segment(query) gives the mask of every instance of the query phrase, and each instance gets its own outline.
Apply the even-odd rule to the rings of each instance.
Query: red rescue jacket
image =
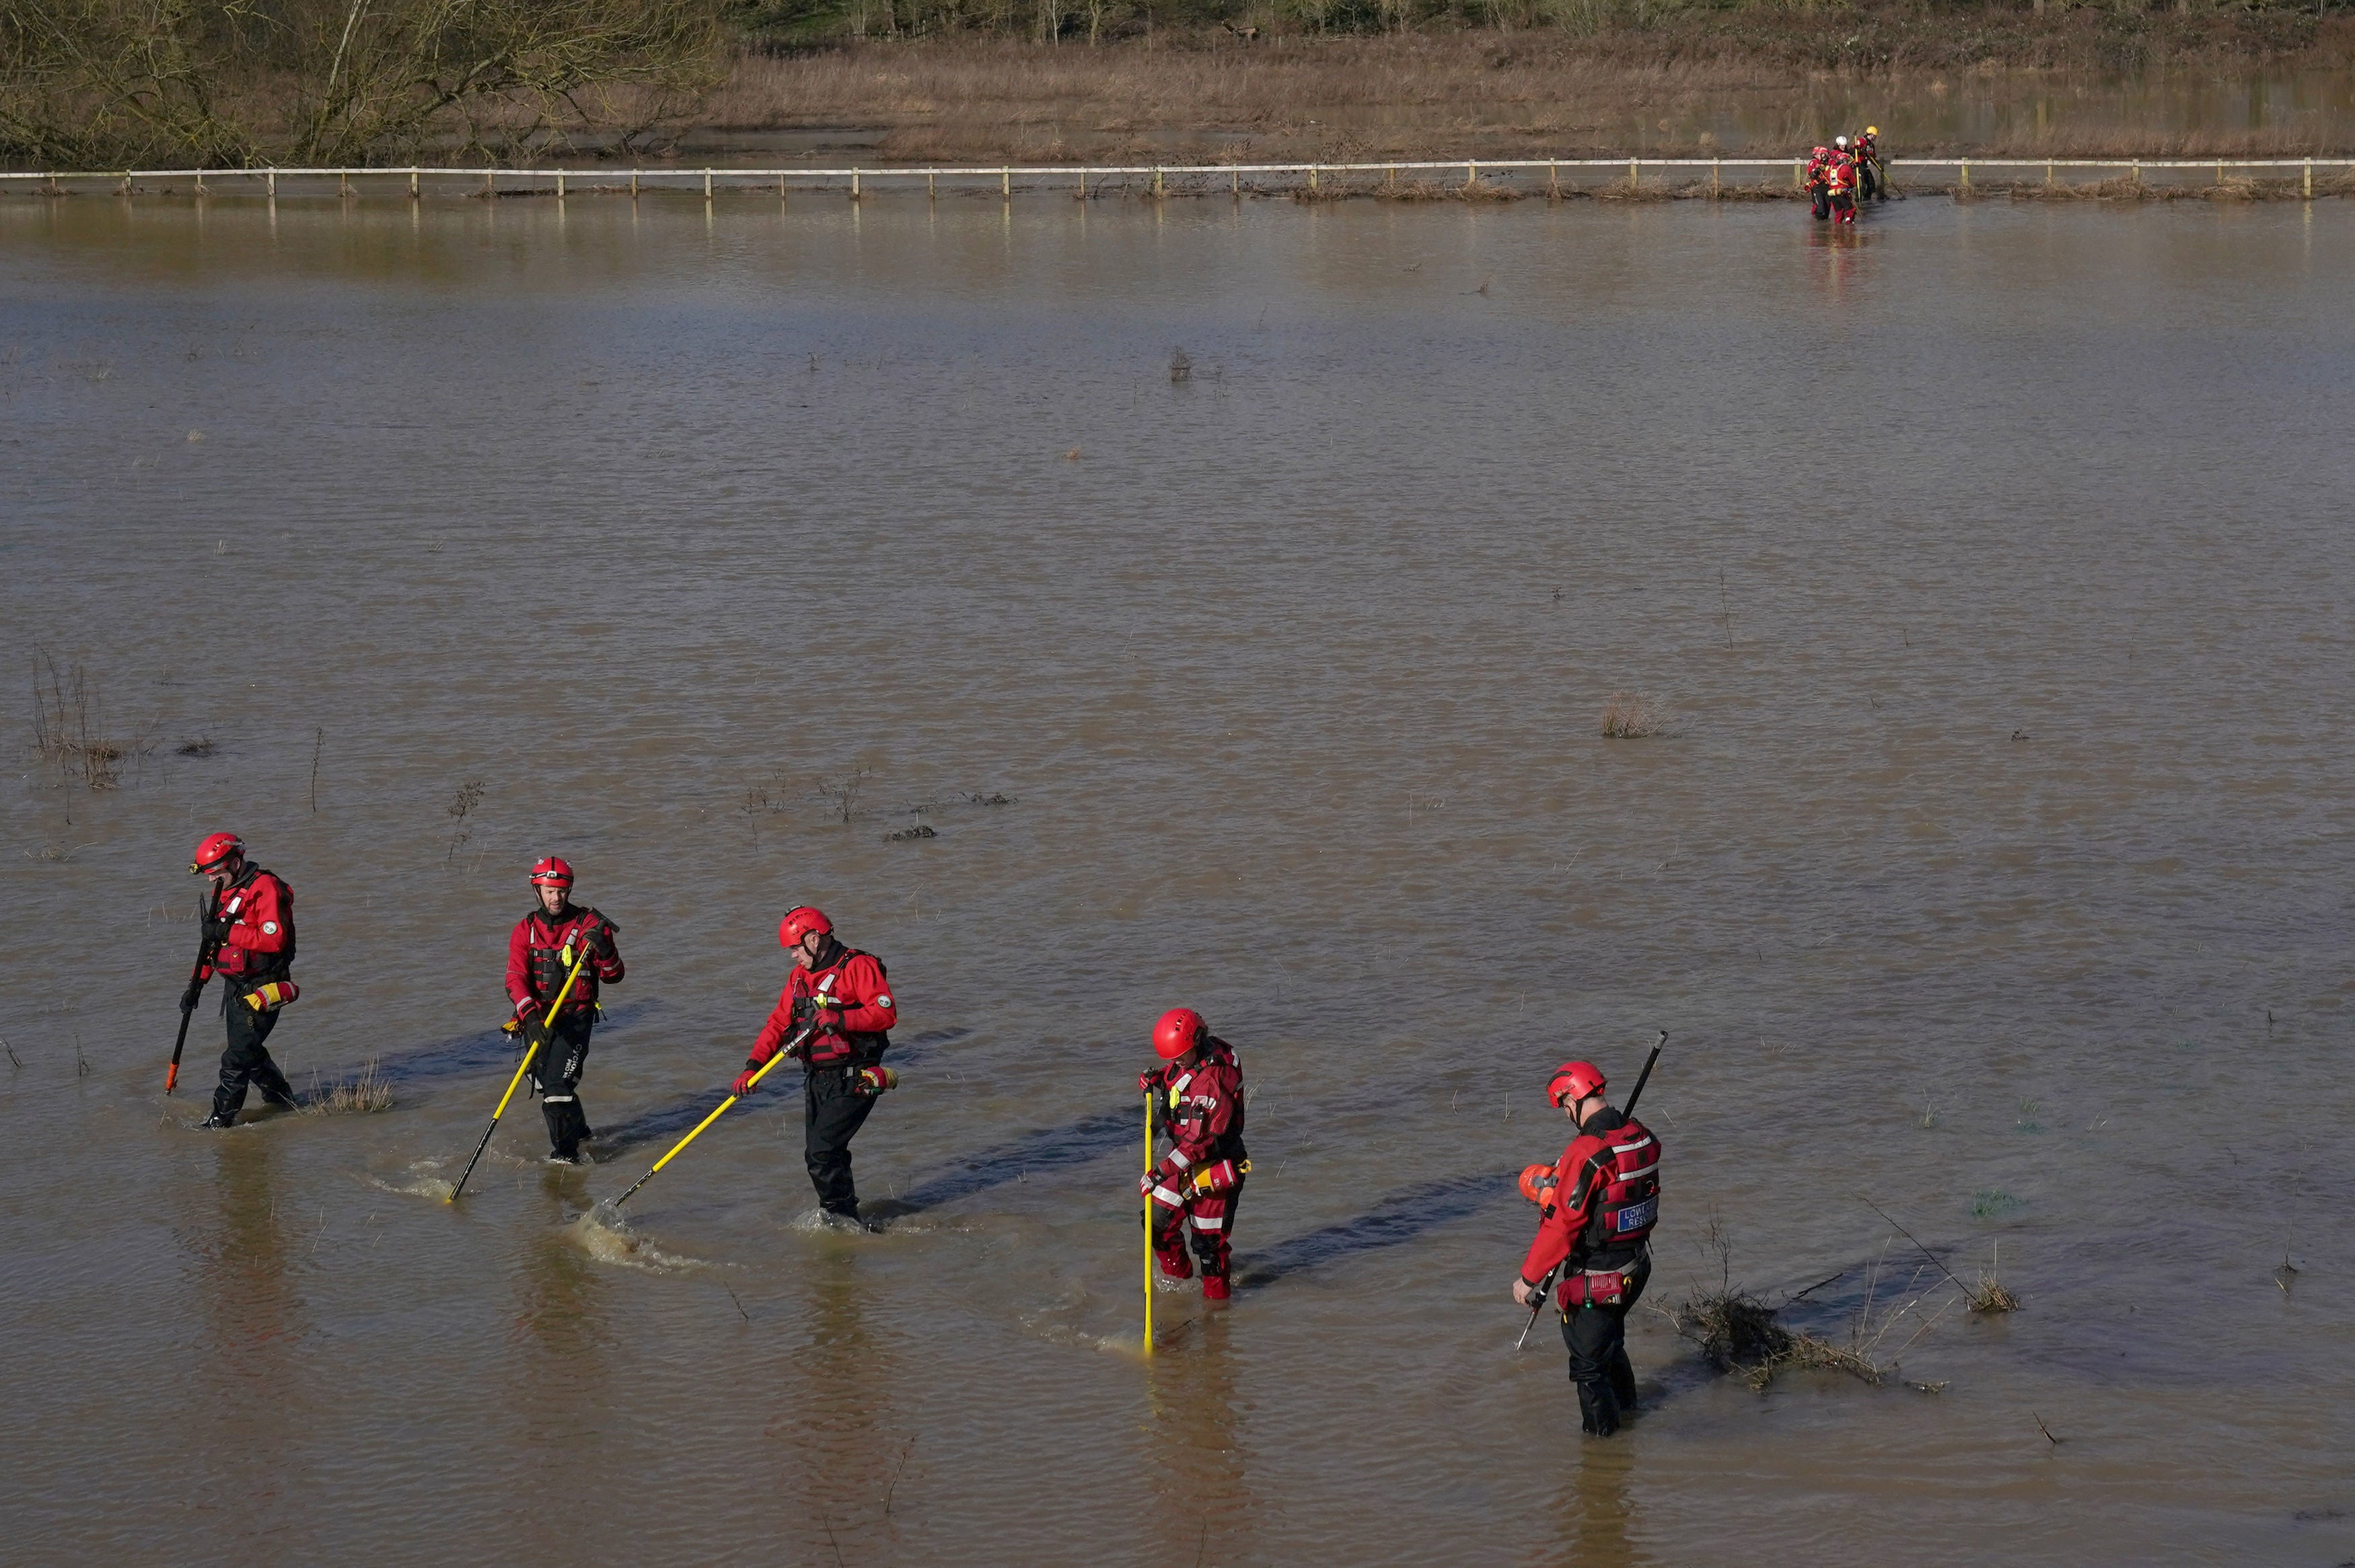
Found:
[[[869,954],[850,948],[832,941],[824,965],[812,969],[794,969],[749,1057],[755,1064],[765,1063],[799,1030],[794,1020],[796,1003],[822,996],[839,1000],[843,1007],[821,1009],[826,1029],[799,1052],[812,1066],[828,1066],[853,1061],[872,1065],[890,1046],[888,1032],[898,1021],[884,966]]]
[[[1566,1258],[1575,1269],[1617,1269],[1636,1261],[1657,1222],[1660,1146],[1647,1128],[1608,1107],[1590,1118],[1556,1164],[1556,1200],[1546,1207],[1521,1271],[1524,1281],[1532,1284]],[[1569,1204],[1591,1162],[1596,1171],[1585,1180],[1584,1201],[1573,1211]]]
[[[595,909],[568,904],[556,917],[535,906],[518,923],[510,937],[505,988],[520,1016],[527,1001],[543,1010],[563,988],[573,959],[580,958],[578,949],[565,951],[602,926],[610,939],[618,930]],[[618,983],[625,977],[617,945],[610,961],[592,949],[566,999],[562,1015],[570,1020],[595,1007],[601,983]]]
[[[1853,189],[1856,182],[1855,165],[1848,155],[1836,154],[1828,169],[1827,177],[1828,188],[1833,195],[1844,194]]]
[[[1174,1146],[1156,1168],[1156,1185],[1173,1189],[1190,1170],[1231,1160],[1239,1167],[1247,1157],[1242,1136],[1245,1116],[1242,1076],[1231,1045],[1215,1037],[1205,1043],[1200,1058],[1189,1067],[1166,1066],[1153,1079],[1162,1093],[1160,1117]]]
[[[239,878],[213,896],[212,915],[230,919],[229,933],[211,962],[203,966],[198,978],[207,979],[217,973],[247,988],[289,978],[296,947],[291,887],[269,871],[249,864]]]

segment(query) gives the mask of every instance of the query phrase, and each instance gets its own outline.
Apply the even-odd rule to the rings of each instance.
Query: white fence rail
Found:
[[[420,198],[428,185],[478,184],[484,194],[568,194],[568,185],[601,193],[696,190],[709,201],[718,193],[840,188],[858,198],[867,185],[923,183],[931,195],[945,181],[954,189],[994,181],[1005,197],[1053,181],[1073,180],[1082,197],[1095,186],[1150,179],[1152,195],[1167,195],[1174,181],[1197,188],[1224,184],[1235,195],[1265,189],[1269,181],[1317,193],[1327,178],[1380,175],[1386,185],[1406,176],[1463,175],[1467,187],[1488,176],[1544,171],[1550,186],[1559,186],[1562,174],[1606,170],[1639,186],[1646,173],[1707,172],[1714,191],[1731,173],[1791,171],[1794,185],[1801,180],[1806,159],[1774,157],[1673,158],[1625,156],[1591,158],[1423,160],[1193,164],[874,166],[765,168],[427,166],[281,167],[107,171],[0,171],[0,190],[27,184],[49,196],[97,185],[128,196],[140,189],[185,185],[193,195],[256,190],[275,197],[280,182],[336,181],[338,195],[355,195],[354,185],[406,185],[406,196]],[[1891,176],[1951,169],[1959,186],[1969,187],[1973,171],[2040,171],[2049,185],[2063,171],[2112,171],[2139,183],[2147,174],[2211,170],[2219,185],[2234,171],[2296,171],[2305,196],[2312,196],[2315,170],[2355,170],[2355,158],[1891,158],[1885,163]]]

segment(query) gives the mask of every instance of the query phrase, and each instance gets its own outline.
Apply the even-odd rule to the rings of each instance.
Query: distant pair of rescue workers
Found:
[[[1648,1238],[1657,1220],[1659,1143],[1645,1127],[1604,1100],[1605,1077],[1592,1063],[1572,1062],[1555,1071],[1545,1092],[1576,1133],[1557,1161],[1524,1170],[1518,1187],[1541,1210],[1538,1232],[1512,1287],[1515,1300],[1534,1308],[1552,1278],[1585,1431],[1607,1436],[1636,1397],[1623,1328],[1650,1274]],[[794,966],[732,1089],[741,1097],[780,1050],[804,1062],[805,1161],[823,1212],[833,1224],[862,1229],[848,1144],[898,1075],[882,1062],[898,1013],[881,962],[840,942],[822,911],[804,906],[783,916],[778,937]],[[1161,1065],[1139,1073],[1138,1089],[1168,1148],[1139,1178],[1156,1267],[1166,1281],[1201,1276],[1204,1298],[1222,1302],[1231,1295],[1231,1224],[1249,1176],[1242,1073],[1234,1052],[1193,1008],[1174,1007],[1156,1020],[1151,1041]],[[251,1086],[271,1107],[292,1107],[293,1091],[265,1046],[283,1008],[295,1000],[293,894],[283,880],[250,862],[237,835],[215,832],[200,842],[189,870],[208,879],[199,957],[180,1008],[192,1014],[210,977],[223,978],[227,1038],[208,1128],[231,1127]],[[501,1029],[521,1041],[538,1031],[546,1043],[529,1073],[547,1123],[553,1161],[581,1162],[580,1144],[595,1137],[578,1097],[602,987],[624,979],[615,926],[594,909],[572,903],[573,868],[551,855],[531,868],[536,903],[511,933],[505,986],[513,1009]]]
[[[1880,155],[1877,126],[1869,126],[1852,141],[1848,135],[1836,136],[1831,146],[1815,145],[1804,173],[1815,219],[1851,224],[1856,221],[1859,202],[1887,198],[1886,171]]]

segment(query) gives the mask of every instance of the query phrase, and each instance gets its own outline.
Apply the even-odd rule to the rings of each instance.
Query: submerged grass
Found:
[[[363,1064],[358,1075],[321,1090],[314,1078],[313,1090],[303,1107],[306,1115],[374,1114],[390,1109],[395,1102],[391,1084],[380,1074],[377,1060],[371,1057]]]
[[[1641,693],[1615,693],[1607,697],[1601,721],[1601,733],[1604,737],[1617,739],[1649,737],[1665,734],[1668,721],[1666,710],[1657,699]]]

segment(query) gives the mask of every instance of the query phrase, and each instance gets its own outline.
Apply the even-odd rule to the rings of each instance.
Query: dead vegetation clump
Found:
[[[391,1083],[380,1074],[376,1058],[368,1058],[356,1075],[321,1090],[314,1075],[313,1090],[303,1107],[305,1115],[368,1114],[389,1110],[395,1102]]]
[[[1806,1330],[1787,1328],[1776,1320],[1776,1310],[1753,1295],[1737,1288],[1697,1289],[1683,1302],[1665,1311],[1675,1330],[1699,1347],[1704,1358],[1720,1371],[1738,1377],[1753,1391],[1764,1391],[1782,1371],[1817,1370],[1842,1372],[1877,1386],[1895,1372],[1872,1357],[1898,1313],[1873,1323],[1869,1309],[1859,1315],[1852,1342],[1845,1346]]]
[[[159,742],[144,728],[123,739],[108,736],[101,685],[78,662],[62,672],[48,652],[37,651],[34,659],[34,749],[37,759],[58,768],[60,781],[102,791],[118,785],[125,764],[136,765],[155,749]]]
[[[1999,1241],[1996,1245],[1994,1260],[1988,1268],[1978,1273],[1974,1283],[1962,1285],[1969,1308],[1974,1314],[2001,1314],[2018,1310],[2021,1304],[2020,1299],[1999,1277]]]
[[[1605,738],[1620,739],[1649,737],[1665,734],[1667,727],[1667,711],[1656,699],[1643,693],[1614,693],[1607,698],[1601,723],[1601,733]]]
[[[1678,1334],[1695,1343],[1710,1364],[1762,1393],[1780,1372],[1793,1370],[1838,1372],[1878,1386],[1897,1376],[1902,1353],[1932,1329],[1945,1308],[1923,1318],[1916,1316],[1924,1298],[1915,1290],[1923,1271],[1918,1268],[1905,1288],[1905,1299],[1881,1304],[1881,1258],[1867,1267],[1861,1301],[1849,1322],[1844,1343],[1777,1320],[1781,1312],[1832,1279],[1796,1294],[1778,1309],[1734,1283],[1730,1276],[1731,1243],[1721,1220],[1711,1218],[1703,1246],[1717,1255],[1720,1279],[1713,1288],[1698,1283],[1681,1304],[1658,1309]],[[1907,1339],[1883,1360],[1883,1347],[1891,1332],[1910,1319],[1918,1324]]]

